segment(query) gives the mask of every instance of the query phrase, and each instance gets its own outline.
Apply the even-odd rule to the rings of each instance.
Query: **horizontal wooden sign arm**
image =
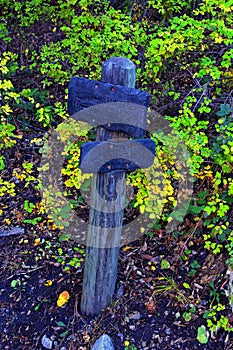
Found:
[[[72,115],[77,112],[84,108],[95,106],[102,103],[117,102],[129,102],[148,107],[149,103],[149,94],[144,91],[119,85],[115,85],[105,82],[97,81],[84,78],[80,77],[72,77],[68,89],[69,89],[68,104],[68,113]]]
[[[85,173],[99,173],[103,172],[103,173],[115,170],[124,170],[133,171],[137,169],[143,168],[147,168],[153,165],[154,160],[155,148],[155,144],[153,140],[149,139],[140,139],[136,140],[130,140],[114,142],[108,141],[101,141],[89,142],[81,146],[80,169]]]
[[[69,114],[76,120],[84,121],[94,126],[103,126],[108,130],[121,132],[125,132],[130,136],[137,138],[144,137],[145,135],[147,116],[147,108],[149,104],[149,94],[143,91],[123,86],[110,84],[78,77],[73,77],[69,85],[68,110]]]

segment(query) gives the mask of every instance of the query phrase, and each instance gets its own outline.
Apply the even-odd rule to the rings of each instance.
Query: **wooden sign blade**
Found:
[[[114,131],[122,131],[136,138],[145,136],[147,113],[147,108],[149,105],[149,95],[147,92],[136,89],[88,79],[77,77],[72,77],[69,85],[68,102],[68,111],[69,115],[73,116],[80,111],[88,108],[87,113],[81,113],[77,115],[77,119],[88,122],[89,124],[96,125],[103,125],[106,129]],[[97,105],[102,105],[100,110]]]
[[[89,142],[81,146],[80,169],[85,173],[105,173],[110,171],[117,170],[133,171],[137,169],[150,167],[154,161],[155,148],[155,144],[153,140],[149,139],[139,139],[137,140],[130,140],[118,142],[102,141]]]

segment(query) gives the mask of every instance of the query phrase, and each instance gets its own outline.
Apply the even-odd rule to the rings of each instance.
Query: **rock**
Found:
[[[140,313],[137,311],[135,312],[134,312],[129,315],[130,319],[139,320],[141,317]]]
[[[136,326],[134,325],[129,325],[130,330],[133,330],[133,332],[136,328]]]
[[[95,343],[92,348],[92,350],[114,350],[114,346],[111,339],[107,334],[103,334]]]
[[[122,333],[118,333],[117,336],[121,338],[121,341],[123,341],[124,337]]]
[[[117,300],[118,299],[124,294],[124,287],[122,284],[117,291],[116,296]]]
[[[51,339],[47,337],[46,333],[42,338],[41,341],[43,347],[47,349],[52,349],[53,343]]]

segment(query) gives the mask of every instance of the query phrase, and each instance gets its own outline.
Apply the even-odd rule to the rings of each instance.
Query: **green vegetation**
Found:
[[[132,204],[152,220],[147,233],[152,236],[154,230],[178,222],[181,228],[179,233],[189,230],[190,235],[201,237],[205,249],[217,257],[222,253],[226,254],[229,270],[233,265],[233,230],[232,226],[233,184],[233,70],[232,66],[233,52],[233,9],[232,2],[220,0],[192,1],[146,1],[146,9],[140,1],[123,1],[111,6],[108,1],[70,0],[65,1],[33,0],[24,2],[0,0],[4,16],[0,23],[1,56],[0,61],[0,188],[2,225],[18,223],[19,212],[22,222],[30,226],[45,227],[55,230],[69,225],[68,220],[71,210],[79,206],[83,199],[80,195],[67,205],[59,202],[57,207],[50,200],[53,216],[45,216],[45,204],[39,197],[40,182],[38,178],[39,164],[34,156],[40,157],[39,148],[46,143],[42,137],[51,128],[56,128],[65,141],[70,139],[71,128],[77,142],[68,144],[64,151],[67,160],[62,171],[64,182],[63,191],[67,198],[71,198],[84,182],[89,187],[88,176],[84,177],[78,167],[81,144],[94,136],[88,127],[69,126],[69,130],[61,123],[68,118],[66,110],[67,88],[70,77],[77,75],[100,80],[101,63],[112,56],[123,56],[133,60],[137,66],[137,87],[151,93],[151,110],[162,114],[174,131],[168,135],[162,130],[151,130],[151,135],[157,146],[155,161],[151,168],[129,174],[126,180],[138,189]],[[223,311],[225,307],[221,300],[223,294],[211,287],[209,311],[205,313],[203,321],[210,332],[215,333],[220,329],[233,331]],[[58,242],[45,242],[41,254],[49,254],[67,270],[80,265],[84,252],[77,247],[72,257],[64,254],[61,245],[64,237]],[[194,276],[201,267],[197,260],[190,261],[190,248],[182,252],[181,258],[191,265],[190,277]],[[25,197],[12,212],[8,212],[12,198],[21,196],[25,190],[28,196],[34,193],[35,201]],[[173,288],[181,297],[183,293],[172,279],[165,278],[168,284],[155,290],[156,294]],[[33,153],[32,157],[19,160],[20,146],[25,139]],[[203,345],[208,341],[208,333],[203,325],[198,330],[197,338]],[[34,29],[42,23],[50,27],[50,34],[48,38]],[[183,319],[188,322],[192,320],[196,307],[190,307],[183,315]],[[12,289],[24,288],[20,280],[12,280]],[[193,196],[184,185],[187,178],[194,187]],[[185,217],[195,225],[182,227]],[[232,290],[228,294],[229,302],[232,307]],[[177,192],[184,200],[180,204]],[[137,349],[128,344],[125,349]],[[14,28],[9,25],[14,21]],[[18,159],[17,166],[13,159]]]

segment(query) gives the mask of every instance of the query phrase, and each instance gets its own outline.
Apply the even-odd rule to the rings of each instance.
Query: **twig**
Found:
[[[0,237],[13,235],[17,234],[18,235],[25,234],[25,232],[23,228],[16,227],[10,226],[8,230],[0,230]]]
[[[17,275],[26,275],[27,274],[43,268],[44,268],[44,266],[40,266],[40,267],[35,268],[26,272],[20,272],[16,274],[14,274],[10,276],[3,281],[5,281],[12,278]]]
[[[178,260],[181,256],[182,256],[186,246],[187,246],[188,241],[192,238],[196,231],[198,227],[200,222],[202,221],[200,219],[195,226],[192,233],[191,234],[186,240],[183,245],[183,247],[179,256],[176,260],[176,264]]]

